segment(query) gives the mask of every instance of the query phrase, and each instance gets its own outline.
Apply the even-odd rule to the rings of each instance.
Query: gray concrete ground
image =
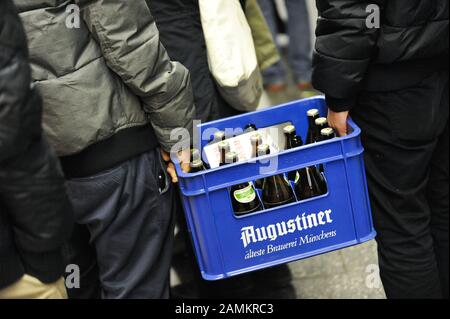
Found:
[[[376,243],[374,241],[364,244],[297,262],[290,265],[294,276],[294,285],[299,299],[385,299],[385,294],[381,284],[378,272],[376,248]]]

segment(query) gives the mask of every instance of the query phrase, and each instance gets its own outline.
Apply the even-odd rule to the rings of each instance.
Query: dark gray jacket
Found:
[[[30,88],[31,81],[25,35],[18,16],[10,0],[0,0],[0,7],[0,289],[13,283],[26,273],[46,283],[54,282],[64,274],[64,265],[61,254],[61,248],[65,240],[70,234],[73,223],[73,213],[66,194],[63,176],[56,156],[50,149],[42,136],[41,121],[42,102],[36,88]]]
[[[128,153],[123,160],[144,148],[132,147],[133,143],[144,143],[137,140],[147,139],[148,144],[159,143],[167,152],[176,143],[170,138],[172,130],[180,128],[191,130],[195,110],[188,71],[180,63],[172,62],[160,42],[157,28],[145,0],[124,1],[120,0],[15,0],[28,36],[33,78],[44,98],[44,128],[52,146],[60,157],[73,156],[89,149],[93,155],[92,148],[122,132],[122,142],[114,147],[110,145],[101,149],[118,153]],[[74,28],[72,22],[76,21],[76,8],[81,8],[81,22],[79,28]],[[138,129],[149,125],[157,138],[148,130]],[[135,133],[124,138],[124,131],[130,130]],[[84,165],[79,158],[77,165]]]

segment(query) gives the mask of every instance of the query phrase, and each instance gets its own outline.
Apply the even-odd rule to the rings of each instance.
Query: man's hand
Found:
[[[347,136],[348,134],[348,128],[347,121],[349,117],[349,111],[341,112],[335,112],[330,109],[329,108],[328,115],[328,120],[329,126],[333,128],[337,133],[340,137]]]
[[[178,176],[177,176],[175,167],[172,161],[171,160],[169,153],[161,149],[161,154],[163,159],[167,164],[167,172],[170,176],[174,184],[178,183]],[[188,173],[190,170],[190,163],[189,165],[190,157],[190,151],[183,151],[178,154],[178,155],[181,165],[183,172]]]

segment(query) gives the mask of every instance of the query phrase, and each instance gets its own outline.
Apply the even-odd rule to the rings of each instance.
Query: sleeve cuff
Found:
[[[326,96],[326,101],[329,108],[330,109],[335,112],[341,112],[350,111],[351,109],[355,107],[357,99],[355,98],[349,98],[339,99],[328,96]]]

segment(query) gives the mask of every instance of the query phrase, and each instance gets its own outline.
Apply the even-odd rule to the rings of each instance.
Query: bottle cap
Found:
[[[315,120],[315,124],[318,126],[324,126],[328,124],[328,122],[327,118],[324,117],[320,117],[322,118],[319,118]]]
[[[326,128],[321,130],[321,135],[327,137],[333,137],[335,136],[335,132],[334,129],[330,128]]]
[[[238,154],[235,152],[228,152],[225,157],[225,161],[227,164],[236,163],[238,162]]]
[[[190,164],[191,169],[199,169],[203,167],[203,163],[202,161],[197,159],[198,160],[193,160]]]
[[[223,141],[219,143],[218,144],[220,150],[225,150],[229,151],[230,150],[230,146],[229,142],[225,141]]]
[[[244,131],[247,132],[257,131],[257,128],[255,124],[249,124],[245,126]]]
[[[198,160],[202,159],[201,158],[201,155],[199,150],[197,149],[191,149],[191,160],[192,162]]]
[[[214,133],[214,140],[217,141],[223,141],[225,138],[225,132],[221,131],[217,131],[219,132]]]
[[[318,109],[311,109],[307,112],[307,116],[310,117],[315,117],[320,115],[318,114],[320,114]]]
[[[253,144],[257,144],[255,143],[261,144],[262,142],[262,136],[259,134],[255,134],[251,136],[250,139],[252,143]]]
[[[283,130],[284,134],[291,134],[295,133],[296,129],[297,128],[293,125],[288,125],[284,127]]]
[[[267,144],[263,144],[258,147],[258,152],[259,156],[263,156],[271,154],[270,153],[270,146]]]

